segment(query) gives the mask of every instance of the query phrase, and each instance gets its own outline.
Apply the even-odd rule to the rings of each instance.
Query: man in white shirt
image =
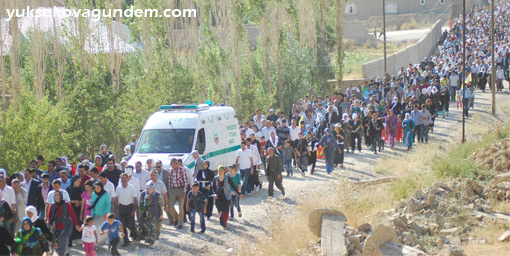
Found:
[[[248,123],[249,122],[244,122],[243,127],[243,128],[245,132],[246,137],[248,137],[252,134],[255,132],[250,128],[250,127]]]
[[[277,132],[276,131],[274,127],[273,122],[269,121],[266,121],[266,126],[261,129],[261,133],[266,139],[269,138],[271,131]]]
[[[5,177],[0,175],[0,192],[2,196],[2,199],[6,201],[11,208],[11,209],[13,212],[13,214],[15,214],[16,204],[16,200],[15,193],[12,187],[11,187],[6,184]]]
[[[65,202],[69,202],[71,201],[68,193],[66,190],[61,189],[61,184],[60,180],[56,179],[52,181],[52,184],[53,190],[49,192],[47,197],[45,211],[45,220],[47,220],[48,210],[49,212],[50,206],[51,204],[55,203],[54,197],[55,191],[59,191],[62,192],[63,198],[63,199]]]
[[[135,213],[138,206],[137,200],[138,196],[136,189],[134,186],[128,183],[129,179],[128,174],[124,173],[121,176],[122,185],[117,186],[116,191],[116,196],[118,200],[116,200],[116,210],[119,214],[119,221],[123,224],[124,242],[123,246],[128,246],[130,242],[128,236],[127,229],[129,229],[133,237],[136,237],[135,218]]]
[[[104,171],[99,174],[99,180],[103,185],[104,190],[107,192],[110,198],[111,202],[111,209],[114,209],[115,204],[115,200],[114,200],[116,197],[115,188],[112,182],[109,181],[107,177],[107,175]]]
[[[253,173],[253,162],[252,151],[247,148],[246,141],[242,141],[241,144],[241,150],[240,148],[237,152],[236,165],[237,170],[239,170],[241,175],[242,183],[241,194],[244,196],[247,191],[249,195],[250,193],[251,195],[251,189],[249,185],[248,187],[248,181],[249,175]]]
[[[152,181],[153,187],[154,185],[154,190],[162,195],[164,199],[164,208],[165,212],[167,212],[168,206],[168,198],[166,185],[160,180],[158,179],[158,175],[157,171],[153,170],[152,172],[151,170],[150,176],[151,180],[147,182],[147,184]]]
[[[132,174],[132,178],[133,177],[137,178],[139,182],[138,189],[139,189],[138,192],[145,190],[147,181],[150,180],[150,175],[148,171],[143,169],[142,170],[142,165],[140,161],[137,161],[135,165],[135,170]]]
[[[257,109],[256,114],[257,115],[253,116],[253,120],[255,124],[259,130],[262,128],[262,120],[266,118],[265,117],[264,115],[261,115],[261,109]]]
[[[455,99],[457,88],[458,88],[460,79],[456,71],[453,71],[451,76],[450,77],[450,96],[452,101],[456,100]]]
[[[291,125],[289,128],[290,135],[290,139],[292,142],[294,147],[298,139],[298,135],[301,131],[300,127],[298,125],[297,127],[297,122],[294,118],[293,120],[292,118]]]

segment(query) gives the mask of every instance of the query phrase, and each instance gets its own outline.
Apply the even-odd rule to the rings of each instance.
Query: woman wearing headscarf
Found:
[[[409,150],[412,148],[413,137],[415,126],[414,122],[412,119],[410,114],[406,112],[405,119],[402,123],[402,127],[404,128],[404,140],[403,138],[404,146],[406,146],[408,151]]]
[[[337,153],[338,149],[337,141],[331,133],[330,129],[326,128],[324,131],[324,135],[321,139],[319,143],[324,149],[323,151],[324,157],[326,161],[326,170],[329,175],[333,170],[334,169],[335,157]]]
[[[33,226],[40,229],[45,238],[45,240],[41,242],[41,246],[42,252],[47,253],[45,254],[49,255],[50,250],[49,245],[50,247],[50,241],[54,249],[58,248],[55,238],[53,234],[50,230],[46,224],[42,219],[38,218],[37,209],[33,206],[28,206],[25,211],[26,216],[31,219]]]
[[[395,140],[398,122],[396,115],[395,115],[393,110],[390,110],[388,115],[385,118],[386,129],[386,133],[388,136],[389,144],[392,149],[393,149]]]
[[[306,138],[307,138],[308,154],[309,155],[308,160],[308,167],[310,174],[313,174],[315,167],[317,159],[317,150],[318,142],[312,132],[308,132]]]
[[[10,220],[14,218],[14,215],[11,208],[7,202],[2,198],[2,194],[0,191],[0,226],[2,226],[10,230],[11,225]]]
[[[103,168],[102,159],[101,155],[96,155],[94,161],[94,167],[96,167],[97,168],[99,173],[102,172]]]
[[[81,180],[79,176],[78,175],[74,175],[71,179],[71,186],[68,187],[67,190],[71,200],[71,204],[73,208],[75,215],[78,217],[81,215],[81,211],[82,199],[83,188],[81,185]],[[77,239],[81,239],[81,234],[82,233],[77,230],[73,230],[71,235],[69,239],[69,243],[68,246],[72,248],[72,240]],[[78,223],[81,227],[81,221],[78,219]]]
[[[237,187],[229,176],[226,175],[226,169],[222,164],[218,168],[218,175],[214,177],[213,184],[213,189],[216,201],[216,206],[217,210],[220,215],[220,223],[226,230],[227,224],[229,211],[230,203],[232,197],[231,192],[231,187],[242,199],[244,198],[239,191]]]
[[[12,246],[11,250],[14,255],[42,255],[43,253],[42,247],[41,245],[45,238],[42,234],[42,231],[38,228],[34,227],[32,222],[30,218],[26,217],[22,219],[22,226],[14,239],[16,246]]]
[[[71,171],[72,167],[71,164],[69,164],[68,158],[65,156],[63,156],[61,157],[62,161],[61,170],[66,170],[70,176],[71,174],[72,176]]]
[[[208,200],[206,209],[207,211],[205,215],[207,217],[208,221],[212,215],[213,207],[213,203],[214,199],[212,189],[212,183],[214,179],[215,176],[214,171],[213,172],[210,168],[210,162],[208,161],[204,161],[204,169],[198,171],[196,178],[199,183],[200,187],[200,192],[206,196]]]
[[[348,114],[346,113],[344,113],[341,122],[342,128],[344,132],[344,146],[346,150],[346,152],[349,152],[349,149],[351,140],[352,124]]]
[[[54,199],[55,201],[50,207],[47,218],[49,220],[49,224],[53,232],[56,239],[57,247],[56,251],[59,256],[64,256],[66,252],[68,243],[70,237],[72,232],[73,226],[77,229],[79,228],[77,219],[75,214],[73,208],[69,202],[64,202],[62,192],[57,190],[54,195]]]
[[[112,154],[108,149],[107,145],[101,145],[100,150],[98,155],[100,156],[102,161],[101,160],[101,165],[106,165],[108,159],[111,154]]]
[[[335,130],[335,134],[337,142],[338,148],[339,148],[336,161],[335,160],[335,164],[340,164],[340,167],[344,167],[343,163],[344,161],[344,147],[345,133],[341,125],[341,124],[338,123],[334,125]]]
[[[110,197],[106,191],[104,190],[102,182],[98,181],[94,185],[94,193],[92,194],[91,201],[92,205],[87,209],[91,210],[91,216],[94,217],[94,223],[98,223],[98,224],[102,223],[107,220],[107,214],[110,213],[111,203]],[[107,234],[100,235],[101,231],[101,225],[97,225],[98,241],[96,244],[99,246],[104,242],[105,242],[107,238]]]
[[[149,181],[146,186],[146,190],[141,193],[139,205],[140,205],[141,219],[139,223],[137,235],[136,240],[143,240],[151,245],[158,239],[160,234],[159,223],[163,218],[163,203],[161,194],[154,190],[154,185],[152,181]]]
[[[15,244],[15,242],[10,234],[8,229],[2,226],[0,226],[0,255],[10,255],[10,251],[8,247],[7,246],[13,247]]]

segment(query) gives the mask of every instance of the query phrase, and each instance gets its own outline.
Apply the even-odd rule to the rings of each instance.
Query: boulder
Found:
[[[450,246],[448,250],[448,254],[446,255],[451,256],[465,256],[465,254],[462,248],[455,246]]]
[[[401,256],[419,256],[426,255],[426,253],[418,249],[398,243],[393,242],[389,242],[385,243],[379,247],[379,249],[384,255]]]
[[[332,209],[316,209],[309,214],[308,222],[308,226],[312,233],[319,237],[321,236],[321,232],[322,216],[326,214],[343,216],[344,221],[346,216],[342,213],[336,210]]]
[[[426,198],[426,197],[425,193],[421,190],[416,190],[413,196],[413,198],[414,198],[418,200],[421,200]]]
[[[366,223],[361,225],[358,228],[359,231],[366,233],[370,232],[372,229],[371,225],[368,223]]]
[[[507,181],[510,182],[510,172],[505,172],[507,173],[503,173],[495,176],[493,182],[493,183],[497,184],[498,183]]]
[[[505,232],[498,238],[498,241],[502,242],[506,242],[510,241],[510,230],[509,230]]]
[[[376,228],[371,234],[365,241],[363,249],[363,255],[374,256],[385,255],[379,249],[379,247],[389,241],[398,242],[395,230],[389,227],[379,224]]]

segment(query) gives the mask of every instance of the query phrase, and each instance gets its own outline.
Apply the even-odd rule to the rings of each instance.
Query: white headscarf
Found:
[[[343,116],[343,120],[341,121],[345,122],[349,122],[350,121],[349,116],[347,113],[344,113]]]
[[[62,161],[65,161],[66,165],[65,166],[71,170],[71,166],[69,162],[67,157],[63,156],[61,157]]]
[[[432,94],[436,94],[438,91],[436,86],[433,86],[431,90]]]
[[[28,218],[28,212],[31,212],[33,214],[31,218],[32,223],[34,223],[38,218],[38,216],[36,208],[33,206],[29,206],[25,209],[25,213]]]

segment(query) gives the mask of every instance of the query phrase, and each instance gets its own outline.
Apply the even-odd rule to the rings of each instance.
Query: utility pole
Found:
[[[386,33],[385,16],[385,0],[383,0],[383,33],[384,39],[383,37],[384,43],[384,67],[383,82],[387,72],[387,55],[386,38]]]
[[[492,63],[491,68],[492,69],[491,76],[491,82],[492,102],[492,114],[495,115],[496,113],[496,107],[495,88],[495,74],[496,70],[495,59],[495,45],[494,41],[495,37],[495,29],[494,4],[495,0],[491,0],[491,65]]]
[[[462,89],[463,87],[462,103],[463,101],[462,108],[463,106],[462,115],[462,138],[461,143],[465,143],[465,112],[469,107],[469,102],[466,103],[464,100],[465,96],[466,86],[465,80],[466,82],[466,73],[465,69],[466,65],[466,26],[465,21],[466,23],[466,0],[463,0],[463,35],[462,33],[463,39],[463,54],[462,58],[463,62],[462,70],[463,74]]]

